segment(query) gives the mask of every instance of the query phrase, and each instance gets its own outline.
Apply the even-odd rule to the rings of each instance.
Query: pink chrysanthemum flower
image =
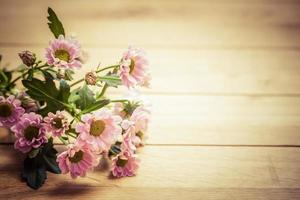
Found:
[[[133,154],[128,151],[126,151],[117,156],[112,159],[112,164],[111,171],[113,176],[118,178],[128,176],[134,176],[139,166],[139,159],[138,159],[136,154]]]
[[[99,164],[99,156],[93,153],[88,144],[78,140],[73,144],[68,145],[68,149],[60,154],[57,158],[57,161],[61,170],[63,174],[69,173],[69,171],[72,178],[77,178],[78,176],[83,177],[86,175],[87,171],[91,170],[96,166]]]
[[[10,128],[19,121],[20,117],[24,114],[25,110],[21,106],[21,101],[15,98],[15,97],[11,95],[7,98],[5,98],[2,96],[0,96],[0,123],[4,126],[8,128]]]
[[[150,118],[150,114],[151,114],[149,110],[144,106],[138,106],[133,112],[131,116],[130,117],[130,121],[134,122],[135,130],[136,132],[140,131],[145,132],[148,130],[148,126]]]
[[[70,122],[69,124],[67,117],[67,113],[64,111],[57,111],[56,114],[51,113],[48,113],[48,116],[44,118],[45,126],[46,131],[51,133],[54,137],[58,137],[65,133],[65,131],[69,129]]]
[[[15,134],[16,140],[14,145],[15,149],[17,149],[24,153],[30,152],[29,151],[33,148],[37,148],[41,146],[43,144],[47,142],[47,139],[42,121],[42,117],[39,115],[32,112],[30,113],[25,113],[22,117],[11,129]]]
[[[148,81],[150,80],[150,75],[147,70],[148,64],[148,62],[143,51],[139,49],[135,49],[130,47],[124,54],[121,60],[119,73],[123,84],[129,88],[131,88],[137,85],[139,85],[143,86],[148,85]]]
[[[141,145],[146,138],[146,133],[148,129],[148,126],[150,118],[150,111],[144,106],[138,106],[133,112],[131,116],[127,119],[123,120],[121,125],[124,130],[126,130],[126,134],[130,136],[127,137],[130,137],[132,142],[137,146]]]
[[[113,110],[113,114],[118,115],[122,118],[124,119],[127,114],[126,113],[124,110],[124,106],[123,103],[119,102],[118,102],[114,104]]]
[[[58,38],[50,42],[50,47],[46,48],[46,52],[45,56],[49,65],[53,65],[60,68],[65,68],[69,69],[80,68],[82,64],[81,59],[80,61],[81,52],[81,48],[78,42],[74,39],[69,37],[65,37],[61,34]]]
[[[133,133],[130,128],[126,130],[124,134],[122,134],[122,139],[121,148],[122,152],[128,151],[133,154],[136,150],[135,142],[137,141],[134,141],[138,138],[134,132]]]
[[[108,151],[110,147],[115,141],[120,134],[121,134],[122,130],[119,124],[122,120],[120,116],[114,115],[107,109],[102,109],[102,110],[94,112],[90,114],[86,114],[81,117],[82,122],[79,122],[76,126],[76,132],[79,133],[79,138],[83,141],[90,144],[93,147],[94,151],[100,152],[104,151]]]

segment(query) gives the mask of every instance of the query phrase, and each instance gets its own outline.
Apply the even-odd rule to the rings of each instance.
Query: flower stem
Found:
[[[111,100],[110,102],[114,103],[115,102],[130,102],[130,101],[125,99],[122,99],[118,100]]]
[[[68,145],[68,144],[62,137],[58,137],[61,141],[62,142],[64,143],[62,144]]]
[[[15,83],[25,75],[26,75],[30,72],[29,71],[28,69],[25,73],[15,78],[10,84],[11,85],[13,85]],[[38,67],[34,67],[34,69],[41,69],[49,65],[45,64],[43,65]]]
[[[65,134],[67,134],[67,135],[75,139],[78,138],[70,132],[69,132]]]
[[[99,73],[108,69],[110,69],[118,67],[120,65],[113,65],[111,66],[105,67],[96,71],[96,73]],[[72,87],[84,81],[86,79],[83,78],[81,79],[80,79],[77,81],[71,84],[70,87]]]
[[[103,96],[106,91],[108,87],[108,84],[104,83],[106,84],[104,85],[100,94],[96,96],[96,99],[98,99]]]

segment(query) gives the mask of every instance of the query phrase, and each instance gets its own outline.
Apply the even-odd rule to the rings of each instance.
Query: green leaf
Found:
[[[105,82],[108,86],[115,87],[116,87],[122,84],[122,82],[118,75],[112,74],[109,75],[98,77],[98,80]]]
[[[59,93],[56,87],[54,82],[50,80],[48,80],[44,82],[35,78],[31,79],[33,80],[23,80],[22,82],[25,88],[26,87],[28,89],[27,93],[33,98],[36,100],[41,101],[54,101],[60,103],[57,99]]]
[[[61,172],[56,161],[57,155],[56,157],[57,151],[54,149],[53,144],[53,140],[51,137],[46,144],[38,149],[36,150],[39,150],[36,156],[31,158],[29,154],[24,161],[24,166],[22,172],[22,178],[26,181],[28,186],[34,189],[37,189],[43,185],[47,177],[46,170],[53,173],[58,174],[62,173]]]
[[[63,101],[61,102],[68,103],[68,101],[70,94],[70,87],[67,83],[66,81],[62,80],[60,82],[59,98],[60,99]]]
[[[12,71],[9,71],[4,68],[2,69],[0,69],[0,94],[3,95],[10,91],[10,90],[16,85],[11,83],[12,75]]]
[[[8,80],[8,78],[4,71],[2,70],[0,70],[0,84],[3,85],[7,84]]]
[[[34,189],[37,189],[41,187],[44,183],[47,177],[45,165],[44,165],[40,156],[35,156],[37,157],[33,158],[26,157],[24,161],[22,175],[22,179],[26,181],[28,186]]]
[[[66,136],[62,136],[60,137],[64,140],[68,140],[68,137]]]
[[[69,97],[68,102],[68,103],[72,104],[70,103],[75,103],[76,101],[80,99],[79,92],[80,88],[76,88],[78,89],[75,89],[71,92]]]
[[[58,38],[60,34],[61,35],[65,36],[65,32],[63,26],[61,22],[58,18],[55,12],[49,7],[48,8],[48,12],[49,16],[47,17],[49,21],[48,25],[52,33],[54,34],[55,38]]]
[[[55,112],[58,110],[62,110],[69,105],[64,103],[62,98],[66,98],[62,94],[56,87],[54,81],[51,79],[46,79],[46,81],[42,81],[38,79],[34,78],[31,79],[33,80],[22,80],[23,85],[27,88],[26,94],[27,93],[32,98],[38,101],[43,101],[47,103],[46,107],[45,108],[40,110],[40,114],[45,115],[49,112]],[[64,89],[62,90],[67,91],[65,87]]]
[[[116,144],[115,144],[113,145],[112,145],[109,151],[109,155],[108,153],[109,156],[114,156],[118,155],[121,151],[120,145]]]
[[[56,161],[57,155],[56,157],[57,152],[55,148],[54,150],[53,144],[53,140],[51,137],[48,142],[44,147],[42,151],[42,154],[45,166],[48,171],[56,174],[60,174],[61,172]]]
[[[34,149],[32,150],[31,150],[29,154],[28,153],[29,158],[33,158],[37,156],[39,152],[39,149]]]
[[[99,100],[90,105],[83,110],[82,109],[81,114],[89,113],[93,111],[97,110],[105,106],[110,103],[110,100],[106,99],[102,100]]]
[[[80,89],[79,89],[77,94],[78,94],[80,98],[75,102],[76,106],[82,110],[93,104],[96,100],[95,100],[93,91],[90,90],[86,84]]]
[[[0,69],[0,83],[1,87],[3,85],[7,86],[5,85],[9,84],[12,78],[12,71],[8,71],[4,68],[5,69]]]
[[[60,174],[61,172],[60,168],[59,168],[57,163],[56,161],[56,157],[54,158],[55,157],[51,157],[43,156],[43,158],[44,158],[47,171],[48,171],[55,174]]]
[[[48,79],[53,80],[54,78],[54,77],[51,73],[46,70],[42,69],[39,70],[42,72],[45,79],[46,81]]]
[[[34,74],[34,70],[32,68],[28,70],[28,74],[27,78],[28,80],[32,80]]]
[[[131,116],[135,109],[139,106],[140,106],[140,103],[138,102],[125,102],[127,103],[123,103],[124,107],[124,112],[125,110],[126,115]]]
[[[70,70],[71,69],[66,69],[65,72],[65,80],[69,80],[69,81],[73,80],[73,77],[74,71]]]

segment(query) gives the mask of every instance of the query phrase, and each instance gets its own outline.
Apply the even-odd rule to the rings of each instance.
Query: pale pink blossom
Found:
[[[69,122],[67,118],[67,112],[65,111],[57,111],[56,114],[54,114],[50,112],[44,119],[46,131],[50,133],[55,137],[58,137],[65,133],[69,128],[70,123]]]
[[[39,115],[32,112],[30,113],[25,113],[22,117],[11,129],[15,134],[16,140],[14,145],[15,149],[17,149],[24,153],[26,153],[30,151],[34,148],[35,149],[39,148],[42,144],[47,143],[48,140],[46,136],[45,131],[44,125],[42,122],[42,117]]]
[[[122,142],[120,147],[123,152],[128,151],[128,152],[133,154],[136,150],[136,145],[135,141],[137,137],[138,138],[135,133],[130,130],[132,129],[127,129],[123,135],[122,136]]]
[[[126,114],[127,115],[125,111],[124,110],[124,104],[120,102],[118,102],[114,104],[113,110],[113,114],[118,115],[122,118],[125,118]]]
[[[83,115],[80,122],[76,125],[76,132],[79,133],[79,139],[91,145],[94,150],[98,152],[107,151],[109,150],[111,145],[115,142],[119,135],[121,134],[122,130],[119,124],[122,120],[120,116],[114,115],[107,109],[104,109],[88,114]]]
[[[139,167],[139,159],[138,159],[136,154],[133,154],[127,151],[123,152],[119,155],[113,158],[112,161],[111,171],[113,176],[118,178],[128,176],[133,176],[135,175],[137,170]]]
[[[123,84],[129,88],[133,88],[137,85],[148,85],[148,81],[150,80],[150,75],[148,71],[148,60],[146,59],[144,51],[130,47],[123,55],[123,56],[120,63],[120,67],[119,74]]]
[[[91,170],[99,164],[99,156],[98,156],[93,152],[88,144],[84,142],[78,140],[73,144],[68,145],[68,149],[60,154],[58,155],[57,160],[59,167],[60,168],[62,173],[65,174],[70,172],[71,177],[73,178],[77,178],[78,176],[83,177],[85,176],[87,172]]]
[[[138,131],[147,132],[148,130],[148,126],[150,119],[151,112],[150,111],[148,108],[142,105],[140,106],[138,106],[133,112],[129,119],[130,119],[131,122],[135,122],[134,123],[135,132],[140,132]]]
[[[141,105],[137,107],[129,118],[122,121],[121,125],[122,127],[125,131],[125,133],[123,137],[127,137],[130,138],[130,141],[137,146],[141,146],[147,137],[146,134],[148,130],[148,126],[150,119],[150,110],[146,107]]]
[[[79,68],[82,66],[81,57],[81,47],[77,41],[73,38],[69,37],[65,37],[61,34],[58,38],[51,41],[49,46],[50,47],[46,48],[46,52],[45,56],[47,60],[48,65],[52,65],[56,67],[70,69]]]
[[[10,128],[19,121],[21,117],[24,113],[25,112],[24,108],[21,107],[21,101],[17,99],[13,96],[12,95],[6,98],[2,96],[0,96],[0,123],[4,126],[8,128]]]

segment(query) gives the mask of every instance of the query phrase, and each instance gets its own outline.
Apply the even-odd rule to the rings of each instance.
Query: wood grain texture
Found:
[[[141,91],[150,94],[197,94],[244,95],[296,95],[300,96],[300,51],[276,51],[254,50],[222,49],[224,50],[190,49],[169,49],[147,48],[147,55],[149,58],[152,77],[151,85],[151,89],[146,89]],[[105,66],[117,63],[123,52],[128,47],[124,46],[123,48],[85,48],[89,55],[89,59],[80,71],[81,73],[76,73],[75,78],[82,78],[83,74],[95,68],[101,62],[101,66]],[[29,49],[37,54],[40,59],[43,59],[45,45],[44,47],[37,47],[22,45],[17,47],[0,47],[0,52],[3,56],[3,63],[8,64],[10,68],[16,68],[21,62],[17,57],[17,53],[25,49]]]
[[[129,44],[146,48],[151,63],[152,89],[142,90],[153,103],[153,114],[147,145],[139,151],[142,162],[137,176],[123,179],[110,179],[106,170],[109,163],[102,161],[101,165],[84,179],[73,180],[67,175],[49,175],[46,185],[38,191],[33,191],[18,179],[21,168],[22,155],[14,150],[12,145],[0,144],[0,199],[124,199],[144,199],[237,200],[251,199],[258,200],[281,200],[300,199],[300,147],[300,50],[300,0],[255,0],[251,1],[235,0],[169,0],[161,1],[135,0],[47,1],[29,0],[25,2],[14,0],[1,0],[0,15],[0,52],[4,57],[4,63],[10,63],[10,68],[18,66],[17,52],[26,49],[34,51],[41,57],[49,39],[53,38],[46,24],[46,10],[49,5],[56,11],[63,22],[68,34],[75,34],[90,54],[90,59],[86,66],[76,77],[90,70],[100,62],[105,65],[117,62],[123,51]],[[13,141],[2,128],[0,136],[0,143]],[[125,92],[121,90],[111,90],[112,97],[117,98]],[[61,152],[62,145],[56,145]]]
[[[1,198],[6,199],[13,199],[19,197],[15,192],[22,193],[22,199],[38,199],[56,197],[56,198],[77,199],[85,198],[94,199],[102,198],[115,199],[142,199],[149,199],[153,198],[158,199],[176,199],[180,198],[197,199],[262,199],[266,198],[277,199],[283,198],[287,196],[298,198],[300,182],[299,169],[295,166],[300,165],[299,152],[298,148],[236,148],[200,147],[166,147],[148,146],[140,152],[141,158],[143,161],[138,176],[132,178],[116,179],[108,179],[108,173],[101,170],[106,167],[97,169],[86,177],[73,180],[67,175],[60,175],[60,176],[49,174],[48,181],[43,188],[36,192],[32,192],[19,181],[20,159],[20,154],[13,151],[12,146],[2,146],[0,158],[1,162],[0,167],[0,183]]]
[[[38,1],[34,0],[23,2],[12,0],[4,0],[1,6],[3,11],[0,15],[0,24],[2,28],[0,40],[1,45],[26,44],[45,44],[51,35],[46,26],[46,8],[51,5],[63,20],[68,33],[76,32],[83,43],[90,46],[122,46],[130,44],[148,47],[152,46],[185,48],[196,47],[228,47],[251,48],[255,47],[264,48],[299,48],[299,4],[271,4],[215,3],[192,1],[184,4],[180,1],[103,1],[74,1],[71,6],[69,1]]]
[[[191,144],[195,145],[199,144],[203,145],[300,145],[300,97],[258,97],[236,96],[201,96],[187,95],[183,96],[165,95],[148,95],[147,97],[152,103],[152,116],[149,131],[149,135],[148,144],[182,144],[187,145]],[[11,140],[4,137],[2,132],[2,142],[11,142]]]

